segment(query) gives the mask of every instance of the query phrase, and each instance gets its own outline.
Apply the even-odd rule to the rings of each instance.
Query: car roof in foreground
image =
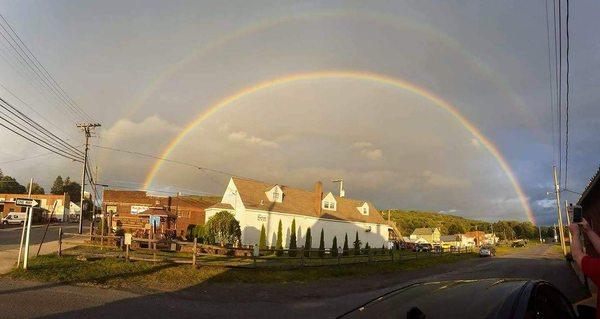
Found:
[[[524,279],[482,279],[480,280],[461,280],[419,283],[410,285],[388,293],[342,316],[346,318],[406,318],[408,310],[416,306],[428,319],[435,318],[506,318],[514,311],[513,306],[525,289],[529,281]]]

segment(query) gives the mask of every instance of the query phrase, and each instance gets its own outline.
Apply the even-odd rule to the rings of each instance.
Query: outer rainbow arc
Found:
[[[403,80],[384,75],[369,72],[347,71],[317,71],[319,72],[298,73],[265,81],[243,89],[217,102],[201,113],[176,136],[161,153],[161,157],[167,158],[181,141],[196,127],[219,110],[244,97],[265,89],[293,82],[305,80],[332,79],[354,79],[375,82],[403,89],[421,96],[432,102],[446,111],[459,121],[485,148],[496,160],[507,176],[514,189],[529,220],[535,224],[535,220],[527,198],[510,166],[495,145],[486,137],[466,118],[451,104],[425,89]],[[162,164],[162,160],[157,160],[147,175],[144,184],[144,188],[148,189]]]

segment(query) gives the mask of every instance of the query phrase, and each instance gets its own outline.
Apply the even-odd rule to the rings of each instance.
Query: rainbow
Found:
[[[408,91],[423,97],[447,112],[457,120],[469,132],[473,135],[496,160],[508,178],[518,197],[528,219],[535,224],[535,220],[527,198],[524,193],[516,177],[508,163],[494,144],[487,138],[466,118],[451,104],[427,90],[404,80],[376,73],[340,70],[322,71],[292,74],[258,83],[238,91],[213,104],[202,112],[175,137],[162,152],[160,157],[167,159],[177,146],[191,131],[220,110],[243,98],[263,90],[295,82],[328,79],[350,79],[374,82],[383,85],[390,86]],[[143,188],[148,189],[151,185],[162,164],[162,160],[157,160],[152,166],[145,179]]]
[[[510,84],[496,73],[480,59],[469,52],[456,40],[424,23],[407,19],[400,19],[384,13],[372,13],[348,11],[331,11],[329,12],[321,12],[291,15],[273,19],[266,19],[245,27],[238,29],[194,50],[160,72],[145,88],[124,110],[122,118],[131,118],[136,114],[158,89],[160,85],[190,63],[218,50],[235,41],[293,22],[323,19],[332,19],[336,18],[357,19],[373,24],[379,24],[400,31],[409,30],[415,32],[422,32],[438,41],[461,55],[466,63],[473,69],[483,75],[505,96],[512,101],[511,105],[517,108],[520,113],[527,118],[529,123],[536,126],[536,132],[544,132],[541,128],[538,117],[532,115],[529,109],[525,107],[525,102],[511,89]]]

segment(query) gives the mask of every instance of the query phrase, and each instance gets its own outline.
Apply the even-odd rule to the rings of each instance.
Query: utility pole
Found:
[[[567,200],[565,200],[565,207],[567,223],[567,226],[570,226],[570,216],[573,216],[573,204],[569,205]],[[569,240],[569,244],[573,243],[572,242],[572,237],[571,232],[568,232]]]
[[[80,203],[80,214],[78,232],[80,234],[82,234],[83,226],[82,221],[83,223],[83,212],[84,208],[83,205],[84,201],[85,183],[87,167],[87,163],[89,146],[89,139],[91,136],[91,130],[96,127],[102,126],[98,123],[83,123],[75,125],[79,128],[83,130],[85,137],[85,148],[83,165],[82,176]]]
[[[564,237],[564,229],[563,225],[561,208],[560,195],[560,187],[558,182],[558,178],[556,170],[556,166],[553,166],[553,172],[555,191],[557,207],[558,220],[559,228],[559,233],[562,251],[563,251],[563,255],[566,255],[566,247]]]

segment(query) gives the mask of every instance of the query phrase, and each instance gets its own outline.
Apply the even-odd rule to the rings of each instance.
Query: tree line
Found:
[[[417,228],[439,228],[442,235],[450,235],[459,234],[471,231],[483,231],[487,233],[494,232],[501,240],[526,239],[538,239],[540,235],[540,229],[528,221],[498,221],[493,223],[484,221],[470,219],[454,215],[431,212],[394,210],[382,211],[383,217],[387,219],[389,213],[390,218],[397,226],[404,236],[408,236]],[[553,237],[554,232],[552,227],[541,227],[541,236],[544,238]]]
[[[59,195],[66,193],[68,193],[71,200],[77,202],[81,195],[81,184],[71,180],[68,176],[63,180],[62,176],[60,174],[54,181],[50,190],[50,194]],[[27,194],[29,190],[29,182],[25,185],[20,184],[15,178],[4,174],[0,168],[0,193],[21,194]],[[45,189],[37,183],[33,181],[32,186],[32,194],[46,194]]]

